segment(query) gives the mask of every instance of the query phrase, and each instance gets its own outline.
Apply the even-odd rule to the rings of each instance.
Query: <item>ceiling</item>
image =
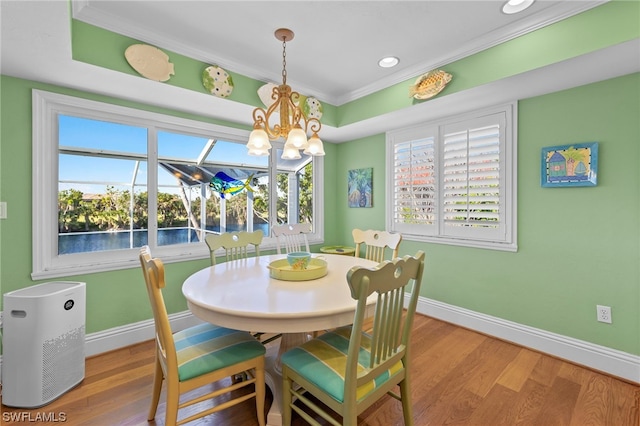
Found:
[[[155,1],[111,1],[73,0],[71,12],[75,18],[177,53],[265,82],[281,82],[282,44],[273,35],[276,28],[287,27],[295,31],[295,38],[287,44],[287,82],[300,93],[334,105],[340,105],[396,83],[412,79],[430,70],[602,4],[605,0],[539,0],[522,14],[506,15],[501,12],[502,1]],[[1,25],[1,51],[0,70],[3,74],[199,114],[214,110],[217,118],[250,125],[252,106],[101,68],[72,60],[69,4],[63,0],[37,1],[2,1],[0,5]],[[606,49],[466,91],[464,101],[468,108],[531,96],[638,71],[639,41]],[[424,118],[426,113],[443,114],[461,101],[459,92],[374,118],[339,127],[323,126],[322,137],[324,141],[339,142],[386,131],[390,125],[403,126]],[[399,66],[389,69],[378,68],[377,61],[386,54],[400,57]]]
[[[501,12],[503,1],[209,1],[108,1],[85,0],[72,3],[74,16],[78,19],[177,53],[263,81],[280,82],[282,66],[282,42],[275,38],[274,31],[282,27],[291,29],[296,35],[287,45],[287,63],[288,83],[301,93],[334,105],[338,105],[407,79],[559,20],[602,3],[598,1],[539,1],[520,14],[508,15]],[[384,69],[376,65],[381,58],[390,55],[398,57],[401,63],[392,69]]]

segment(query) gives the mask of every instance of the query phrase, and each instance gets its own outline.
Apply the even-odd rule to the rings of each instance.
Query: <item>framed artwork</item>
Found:
[[[541,165],[541,187],[547,187],[591,186],[596,186],[597,182],[598,162],[598,142],[591,142],[585,143],[548,147],[542,148]]]
[[[372,168],[364,168],[360,169],[348,170],[348,203],[349,207],[358,208],[367,208],[372,207]]]

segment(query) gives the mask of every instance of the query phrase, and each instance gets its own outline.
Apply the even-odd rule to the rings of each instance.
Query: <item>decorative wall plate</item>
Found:
[[[409,96],[421,100],[428,99],[438,94],[452,79],[452,75],[442,70],[433,70],[424,74],[417,78],[413,86],[410,87],[409,92]]]
[[[167,54],[156,47],[144,44],[134,44],[127,48],[124,55],[128,63],[141,75],[149,79],[156,81],[167,81],[171,75],[175,75],[174,68],[174,64],[169,62],[169,58]]]
[[[304,115],[308,118],[315,118],[319,120],[323,114],[323,109],[322,105],[316,98],[312,97],[307,97],[302,107],[302,111]]]
[[[203,86],[212,94],[219,97],[227,97],[232,93],[234,86],[232,78],[224,69],[213,64],[205,69],[202,76]]]

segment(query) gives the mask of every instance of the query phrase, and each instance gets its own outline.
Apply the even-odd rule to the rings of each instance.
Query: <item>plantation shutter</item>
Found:
[[[406,240],[513,251],[517,250],[515,191],[517,187],[517,124],[513,121],[517,114],[517,104],[510,103],[444,119],[439,119],[417,126],[390,131],[386,135],[386,230],[402,233]]]
[[[392,231],[410,234],[435,235],[437,231],[437,198],[436,185],[437,181],[435,157],[436,129],[423,129],[418,131],[420,137],[399,138],[398,142],[393,143],[392,195]]]
[[[504,177],[504,147],[505,119],[504,114],[500,113],[459,123],[444,126],[442,136],[442,203],[443,209],[441,218],[442,234],[446,236],[482,239],[504,239],[505,232]]]

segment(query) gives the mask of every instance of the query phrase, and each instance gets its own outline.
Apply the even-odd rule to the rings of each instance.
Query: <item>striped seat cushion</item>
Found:
[[[220,327],[206,323],[198,325],[173,334],[177,354],[179,381],[187,380],[215,370],[257,357],[265,354],[265,347],[247,332]]]
[[[308,380],[340,403],[344,402],[344,382],[351,327],[343,327],[331,332],[326,333],[298,347],[291,349],[282,355],[282,363]],[[387,380],[403,370],[403,365],[400,361],[369,382],[364,384],[357,389],[357,401],[361,400]],[[361,341],[361,348],[358,361],[358,374],[365,372],[368,368],[370,357],[371,339],[368,334],[363,333]]]

